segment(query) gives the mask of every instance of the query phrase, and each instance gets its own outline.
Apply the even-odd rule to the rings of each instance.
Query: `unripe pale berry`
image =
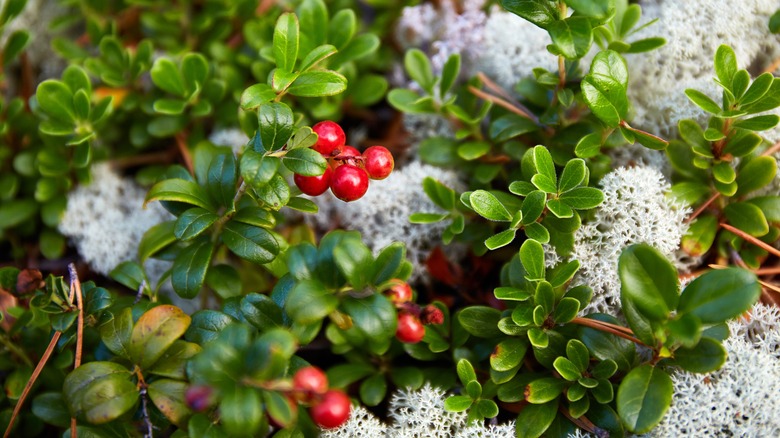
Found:
[[[293,377],[293,386],[294,390],[306,393],[307,395],[314,394],[324,394],[328,389],[328,379],[324,372],[319,368],[312,366],[308,366],[298,370]]]
[[[388,298],[396,305],[411,301],[413,296],[412,290],[408,283],[398,280],[397,282],[386,291]]]
[[[371,146],[363,152],[363,154],[365,168],[370,178],[376,180],[381,180],[390,175],[394,167],[394,160],[392,155],[389,150],[382,146]]]
[[[330,186],[333,173],[329,165],[321,176],[306,176],[295,174],[293,177],[294,182],[299,189],[305,194],[311,196],[318,196],[325,192]]]
[[[322,397],[319,403],[311,407],[309,411],[313,421],[320,427],[328,429],[339,427],[347,421],[349,417],[351,408],[351,403],[349,398],[344,392],[337,390],[328,390]]]
[[[343,201],[348,202],[356,200],[362,197],[368,189],[369,179],[366,171],[353,165],[346,164],[336,168],[331,179],[331,190],[334,195]]]
[[[313,131],[319,135],[316,144],[311,148],[326,156],[330,156],[336,150],[345,145],[346,139],[345,134],[341,127],[336,123],[331,121],[323,121],[316,124],[312,127]]]
[[[425,334],[425,328],[419,318],[409,313],[403,312],[398,315],[397,329],[396,332],[396,338],[400,341],[406,343],[417,343],[421,341]]]

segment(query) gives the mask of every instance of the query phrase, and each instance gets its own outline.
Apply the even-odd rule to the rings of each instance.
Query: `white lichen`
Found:
[[[235,154],[239,154],[244,146],[248,143],[250,139],[247,136],[240,128],[223,128],[221,129],[216,129],[209,135],[208,140],[215,145],[220,146],[226,146],[231,148]]]
[[[138,245],[143,235],[149,228],[173,217],[158,203],[152,203],[143,208],[146,191],[131,179],[120,176],[107,163],[92,165],[92,184],[79,186],[68,194],[67,208],[59,224],[59,230],[77,249],[83,260],[87,262],[93,271],[106,275],[123,261],[137,260]],[[170,262],[151,261],[146,264],[150,277],[158,278],[169,266]]]
[[[648,20],[655,18],[660,20],[638,33],[635,38],[661,36],[666,39],[666,45],[656,50],[627,57],[630,78],[628,94],[636,112],[633,125],[663,136],[674,136],[678,121],[687,118],[692,118],[701,124],[705,123],[708,115],[691,102],[684,93],[685,89],[692,88],[702,91],[716,101],[720,102],[721,88],[712,80],[715,76],[713,62],[715,52],[722,43],[733,48],[740,68],[762,69],[774,58],[780,55],[780,37],[769,32],[768,19],[779,8],[776,0],[747,0],[739,2],[738,8],[731,0],[665,0],[656,2],[643,3],[643,16]]]
[[[372,181],[368,191],[364,197],[354,202],[346,203],[337,199],[329,192],[315,199],[320,209],[317,214],[304,216],[307,221],[322,231],[326,231],[338,226],[346,229],[359,231],[365,243],[375,252],[396,241],[403,242],[407,249],[407,257],[414,266],[412,280],[422,279],[426,271],[425,262],[431,250],[441,242],[442,233],[448,225],[447,221],[431,224],[413,224],[409,222],[409,216],[416,212],[436,213],[444,212],[434,204],[423,191],[422,184],[424,178],[430,176],[458,192],[464,189],[463,184],[455,172],[424,164],[415,160],[393,171],[387,179],[379,181]],[[453,261],[460,257],[461,252],[455,244],[442,247]]]
[[[580,261],[580,268],[572,284],[588,284],[594,291],[593,301],[582,311],[586,313],[601,312],[617,315],[620,308],[620,283],[617,271],[617,261],[622,250],[632,244],[645,243],[654,247],[670,259],[673,259],[681,239],[689,226],[683,222],[691,210],[666,195],[671,187],[658,170],[647,167],[619,168],[605,175],[600,183],[604,196],[604,203],[597,208],[594,219],[576,231],[574,248],[571,257]]]
[[[388,424],[384,424],[363,407],[353,408],[348,421],[337,429],[322,430],[321,438],[361,438],[365,437],[380,438],[508,438],[515,437],[514,422],[498,425],[468,424],[465,412],[449,412],[444,409],[444,402],[447,396],[444,390],[427,384],[418,390],[404,389],[396,391],[391,398],[388,411]]]

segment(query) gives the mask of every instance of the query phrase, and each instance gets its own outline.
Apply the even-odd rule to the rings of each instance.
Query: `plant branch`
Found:
[[[637,344],[650,348],[652,348],[637,338],[625,332],[625,328],[618,329],[614,328],[614,324],[606,323],[597,320],[579,317],[577,317],[569,322],[610,333],[614,335],[631,341]]]
[[[716,200],[721,196],[720,192],[715,194],[693,212],[689,217],[685,219],[684,223],[690,223],[704,211]]]
[[[14,408],[11,418],[3,436],[3,438],[8,438],[10,434],[15,422],[28,395],[51,355],[62,333],[58,331],[54,333],[54,334],[46,350],[37,365],[25,387]]]
[[[719,226],[724,229],[733,233],[745,240],[759,247],[776,256],[780,257],[780,251],[768,244],[748,234],[743,231],[725,223],[720,223]]]
[[[194,169],[193,162],[191,154],[187,145],[186,136],[183,132],[180,132],[175,135],[175,139],[177,147],[181,155],[185,165],[190,174],[194,175]]]
[[[74,369],[76,369],[80,366],[82,361],[83,341],[83,328],[84,324],[83,303],[83,298],[81,286],[75,264],[72,263],[68,265],[68,269],[70,278],[70,297],[72,303],[74,293],[78,311],[77,330],[76,347],[74,363]],[[71,436],[75,438],[77,435],[77,421],[75,417],[71,417]]]
[[[481,90],[475,87],[470,85],[468,88],[470,92],[478,97],[496,104],[514,113],[537,123],[534,116],[527,112],[513,105],[512,103],[508,102],[500,97],[492,95]]]

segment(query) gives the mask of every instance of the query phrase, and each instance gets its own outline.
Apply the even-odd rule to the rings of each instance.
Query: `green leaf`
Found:
[[[203,345],[212,340],[217,338],[224,328],[236,320],[225,313],[213,310],[199,310],[192,315],[191,323],[185,334],[185,340]]]
[[[343,300],[341,309],[352,318],[353,323],[353,327],[359,330],[367,337],[370,343],[380,345],[396,332],[397,324],[397,314],[393,305],[388,298],[381,294],[373,294],[367,297],[359,299],[348,297]]]
[[[733,123],[732,127],[756,131],[762,131],[774,128],[780,121],[780,117],[773,114],[763,115],[745,119],[740,119]]]
[[[517,438],[537,438],[543,435],[554,421],[558,410],[558,401],[554,400],[547,403],[541,404],[529,404],[525,406],[518,416],[515,425],[515,430]]]
[[[687,286],[680,297],[678,312],[683,313],[690,313],[698,317],[705,324],[716,324],[738,316],[748,310],[759,298],[761,291],[761,287],[754,274],[746,270],[735,268],[727,268],[719,270],[710,271],[698,277]]]
[[[707,337],[703,337],[694,347],[690,348],[681,347],[674,351],[674,363],[678,366],[687,371],[695,373],[708,373],[720,369],[725,362],[727,357],[727,352],[720,342],[714,339]]]
[[[280,149],[285,145],[292,135],[294,130],[294,123],[292,111],[288,105],[280,102],[271,102],[259,106],[258,112],[259,132],[263,147],[269,151],[275,151]]]
[[[63,387],[63,393],[65,400],[72,415],[77,418],[83,418],[91,424],[103,424],[115,420],[130,410],[138,401],[139,393],[135,383],[131,380],[132,372],[118,363],[97,361],[98,362],[89,362],[75,369],[65,379]]]
[[[180,97],[186,98],[187,94],[184,83],[184,79],[180,70],[170,59],[162,57],[156,60],[152,66],[150,72],[153,83],[162,90]]]
[[[525,355],[528,344],[525,338],[515,337],[510,337],[497,344],[490,356],[490,364],[492,369],[499,371],[507,371],[517,367],[522,361]]]
[[[681,248],[688,253],[694,256],[699,256],[704,254],[711,248],[719,228],[717,218],[711,215],[705,214],[699,216],[689,227],[688,231],[683,237],[681,244]]]
[[[146,196],[144,204],[157,200],[160,201],[173,201],[187,203],[204,209],[213,212],[217,210],[211,197],[201,186],[194,182],[176,178],[164,180],[154,185],[149,191]]]
[[[465,160],[470,161],[475,160],[487,154],[491,149],[490,143],[482,141],[468,141],[459,145],[457,151],[458,155]]]
[[[628,111],[628,101],[626,95],[628,80],[628,71],[626,62],[617,52],[610,50],[598,52],[592,62],[589,74],[583,78],[582,87],[583,97],[593,113],[606,124],[610,127],[617,127],[621,120],[625,119]]]
[[[573,159],[568,161],[561,175],[560,180],[558,183],[558,193],[564,193],[573,189],[582,184],[586,176],[586,168],[584,160],[580,159]]]
[[[299,25],[297,16],[292,13],[283,13],[277,21],[273,35],[273,55],[277,66],[283,70],[293,72],[299,49]]]
[[[470,362],[466,359],[460,359],[456,366],[456,371],[461,383],[465,388],[468,384],[473,381],[477,381],[476,373],[473,367]]]
[[[251,110],[271,101],[276,97],[276,94],[270,86],[264,83],[258,83],[245,89],[241,96],[240,103],[241,108],[245,110]]]
[[[275,210],[279,210],[289,202],[290,198],[290,188],[284,177],[278,174],[275,174],[268,183],[253,187],[257,196],[258,200],[266,204],[264,207]]]
[[[506,10],[515,14],[544,29],[558,20],[560,15],[557,9],[556,2],[547,0],[501,0],[501,4]]]
[[[692,102],[703,110],[712,114],[720,114],[722,111],[721,107],[713,100],[709,97],[703,93],[697,90],[693,89],[686,89],[685,93]]]
[[[723,84],[727,89],[731,90],[733,78],[738,69],[736,55],[732,49],[727,45],[720,45],[716,51],[714,59],[714,65],[716,74],[721,84]]]
[[[283,326],[282,313],[282,309],[270,298],[266,295],[262,295],[257,293],[251,293],[241,298],[240,305],[241,312],[248,322],[257,328],[261,332],[265,332],[271,329]]]
[[[545,265],[544,252],[542,244],[532,239],[527,239],[522,245],[519,251],[520,260],[526,272],[526,277],[529,281],[544,280],[545,278]]]
[[[177,239],[184,241],[190,240],[198,236],[207,230],[219,217],[215,214],[198,207],[194,207],[184,212],[175,222],[174,234]]]
[[[722,162],[715,164],[712,168],[713,177],[718,181],[725,184],[729,184],[733,182],[736,178],[736,172],[729,162]]]
[[[501,318],[501,313],[499,310],[485,306],[470,306],[457,313],[457,317],[458,321],[465,331],[475,336],[485,338],[489,338],[502,335],[501,331],[497,328],[498,322]]]
[[[222,234],[222,240],[231,251],[243,259],[260,264],[268,263],[274,260],[279,252],[279,244],[272,234],[266,229],[249,225],[235,221],[231,221],[226,224]]]
[[[220,264],[211,267],[208,271],[205,281],[207,285],[217,293],[221,298],[225,299],[241,295],[242,288],[241,279],[237,270],[230,265],[224,264]]]
[[[648,148],[654,150],[665,150],[668,146],[669,142],[659,137],[644,131],[637,129],[626,127],[631,131],[635,138],[639,143]]]
[[[407,51],[404,58],[404,66],[411,79],[418,83],[420,86],[430,94],[432,94],[435,80],[433,74],[430,62],[426,54],[418,49],[414,48]]]
[[[310,51],[303,60],[299,71],[305,72],[316,66],[319,63],[333,55],[338,51],[333,45],[325,44],[317,47]],[[304,35],[308,35],[307,31]]]
[[[590,21],[587,17],[579,16],[574,16],[556,21],[546,27],[557,51],[566,58],[570,60],[581,58],[588,53],[593,41],[593,32]]]
[[[213,244],[208,239],[195,243],[184,249],[176,258],[173,264],[171,279],[173,289],[180,296],[184,298],[192,298],[197,295],[205,279],[206,273],[210,264],[214,248]]]
[[[777,162],[775,158],[771,156],[759,156],[748,161],[740,170],[735,180],[737,184],[738,188],[735,195],[740,196],[762,188],[769,184],[775,178],[777,171]]]
[[[661,369],[646,364],[638,367],[629,372],[620,384],[617,395],[617,410],[625,426],[632,432],[639,434],[647,432],[659,424],[670,405],[674,388],[671,378]]]
[[[139,245],[138,252],[138,259],[142,262],[177,240],[174,232],[176,221],[166,221],[151,227],[144,234]]]
[[[473,401],[471,397],[467,395],[459,395],[455,396],[451,396],[446,398],[444,402],[444,409],[449,412],[462,412],[466,410],[471,407]]]
[[[451,210],[455,208],[455,204],[456,196],[455,191],[451,189],[432,177],[426,177],[423,181],[423,189],[433,203],[445,210]]]
[[[13,227],[29,220],[38,210],[38,205],[35,200],[29,199],[20,199],[3,203],[0,209],[0,230],[1,230]]]
[[[534,165],[537,173],[551,182],[554,188],[553,192],[555,192],[555,188],[557,188],[557,179],[554,162],[550,153],[545,146],[540,145],[533,147],[533,155]]]
[[[523,225],[527,225],[536,222],[544,210],[547,198],[547,194],[539,190],[535,190],[527,194],[526,198],[523,201],[521,208],[522,215],[521,222]]]
[[[298,149],[289,150],[282,160],[282,163],[292,172],[300,175],[309,176],[319,176],[324,173],[328,165],[326,159],[318,152],[309,148],[296,148]]]
[[[594,208],[601,204],[604,199],[603,193],[598,189],[591,187],[579,187],[571,190],[560,195],[559,200],[574,209],[583,210]]]
[[[62,82],[55,80],[44,80],[38,87],[36,91],[36,96],[39,106],[45,111],[47,115],[55,119],[68,125],[75,123],[76,118],[75,109],[73,103],[73,93],[68,86]]]
[[[487,219],[494,221],[510,221],[512,217],[508,210],[492,193],[484,190],[477,190],[472,193],[469,198],[471,205],[475,212],[476,212]]]
[[[529,403],[536,404],[543,404],[555,400],[563,391],[565,387],[565,381],[557,378],[542,378],[534,381],[527,385],[525,392],[526,399]]]
[[[313,280],[304,280],[299,282],[294,286],[285,302],[285,309],[289,316],[299,324],[307,324],[315,322],[323,318],[336,309],[339,300],[324,287],[319,281]]]
[[[723,154],[731,154],[738,157],[746,156],[755,150],[763,141],[762,137],[755,133],[744,129],[736,129],[734,134],[728,138],[725,148],[723,150]],[[707,156],[712,156],[710,152]]]
[[[233,200],[237,190],[238,170],[235,156],[231,153],[220,153],[213,157],[208,169],[206,186],[213,200],[214,199],[222,206],[229,208],[233,207]]]
[[[423,224],[434,223],[439,222],[447,218],[450,215],[447,213],[443,214],[429,213],[414,213],[409,216],[409,222],[416,224]]]
[[[288,89],[289,93],[295,96],[304,97],[319,97],[332,96],[343,92],[347,86],[347,79],[339,73],[329,70],[317,70],[303,73],[293,82]]]
[[[485,240],[484,245],[490,250],[494,250],[500,248],[509,244],[514,240],[517,230],[518,229],[510,228],[494,235]]]
[[[130,349],[130,345],[133,328],[133,320],[132,313],[130,308],[125,308],[116,315],[109,314],[110,318],[105,321],[99,328],[100,336],[102,341],[111,352],[125,359],[129,360],[131,356]]]
[[[250,186],[256,189],[270,182],[273,177],[277,175],[277,171],[281,163],[281,159],[276,157],[267,157],[260,153],[250,150],[246,150],[242,156],[240,164],[241,175]]]
[[[762,211],[756,206],[752,204],[744,202],[736,202],[726,206],[723,211],[729,223],[733,226],[753,236],[759,237],[769,233],[769,225]]]
[[[145,370],[149,369],[165,352],[173,343],[185,333],[191,321],[191,317],[174,305],[160,305],[149,310],[143,314],[135,324],[132,331],[129,348],[132,362]]]
[[[757,101],[766,95],[769,91],[773,83],[774,77],[771,73],[765,72],[756,78],[744,94],[739,100],[741,105],[748,105]]]
[[[406,247],[401,242],[395,242],[382,249],[374,262],[369,276],[372,283],[378,285],[397,277],[402,264],[406,259]]]
[[[554,360],[553,366],[558,373],[565,379],[573,382],[578,380],[581,376],[581,371],[575,366],[573,362],[565,357],[559,357]]]
[[[577,299],[569,297],[564,297],[557,305],[553,313],[553,321],[557,324],[563,324],[567,323],[575,318],[580,309],[580,303]]]
[[[257,433],[262,423],[264,411],[262,399],[259,390],[251,387],[241,385],[237,385],[232,391],[228,391],[223,397],[219,406],[220,418],[221,422],[229,436],[252,435]]]
[[[32,412],[37,418],[42,420],[47,423],[63,428],[69,427],[71,415],[68,411],[62,392],[45,392],[38,395],[33,399],[31,407]]]
[[[176,340],[147,372],[158,376],[167,377],[173,379],[186,379],[186,368],[189,360],[202,351],[201,347],[197,344],[180,340]]]
[[[575,147],[575,156],[582,158],[590,158],[599,154],[601,146],[603,143],[603,139],[601,133],[595,132],[584,136],[578,142]]]
[[[455,54],[450,55],[442,68],[442,71],[439,86],[439,95],[443,97],[447,95],[447,94],[454,84],[459,74],[461,65],[461,58],[459,54],[455,53]]]
[[[359,239],[344,239],[333,250],[334,260],[338,268],[356,290],[361,290],[368,282],[368,277],[374,261],[371,250]]]
[[[628,296],[642,314],[654,320],[662,320],[667,318],[671,311],[677,308],[678,298],[678,279],[676,269],[658,250],[646,244],[635,244],[623,250],[619,258],[618,271],[621,281],[621,294]]]

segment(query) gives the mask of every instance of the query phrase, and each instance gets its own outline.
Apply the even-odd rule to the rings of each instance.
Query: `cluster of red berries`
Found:
[[[309,413],[313,421],[320,427],[328,429],[339,427],[348,420],[351,408],[351,402],[349,398],[343,391],[329,388],[327,377],[321,369],[313,366],[308,366],[298,370],[293,377],[293,391],[298,399],[302,402],[310,405]]]
[[[380,180],[390,175],[394,166],[394,160],[391,153],[384,146],[372,146],[366,149],[362,154],[352,146],[347,146],[345,133],[337,123],[330,121],[323,121],[314,125],[312,129],[318,136],[318,141],[311,147],[327,158],[329,162],[323,174],[319,176],[306,176],[295,174],[293,179],[298,188],[305,194],[312,196],[319,196],[329,188],[335,196],[343,201],[349,202],[359,199],[368,191],[369,179]]]
[[[395,335],[398,340],[404,343],[417,343],[421,341],[425,334],[425,324],[441,324],[443,321],[443,313],[435,306],[431,305],[421,308],[412,302],[413,294],[411,288],[408,283],[396,279],[390,287],[384,292],[398,310],[397,330]]]

